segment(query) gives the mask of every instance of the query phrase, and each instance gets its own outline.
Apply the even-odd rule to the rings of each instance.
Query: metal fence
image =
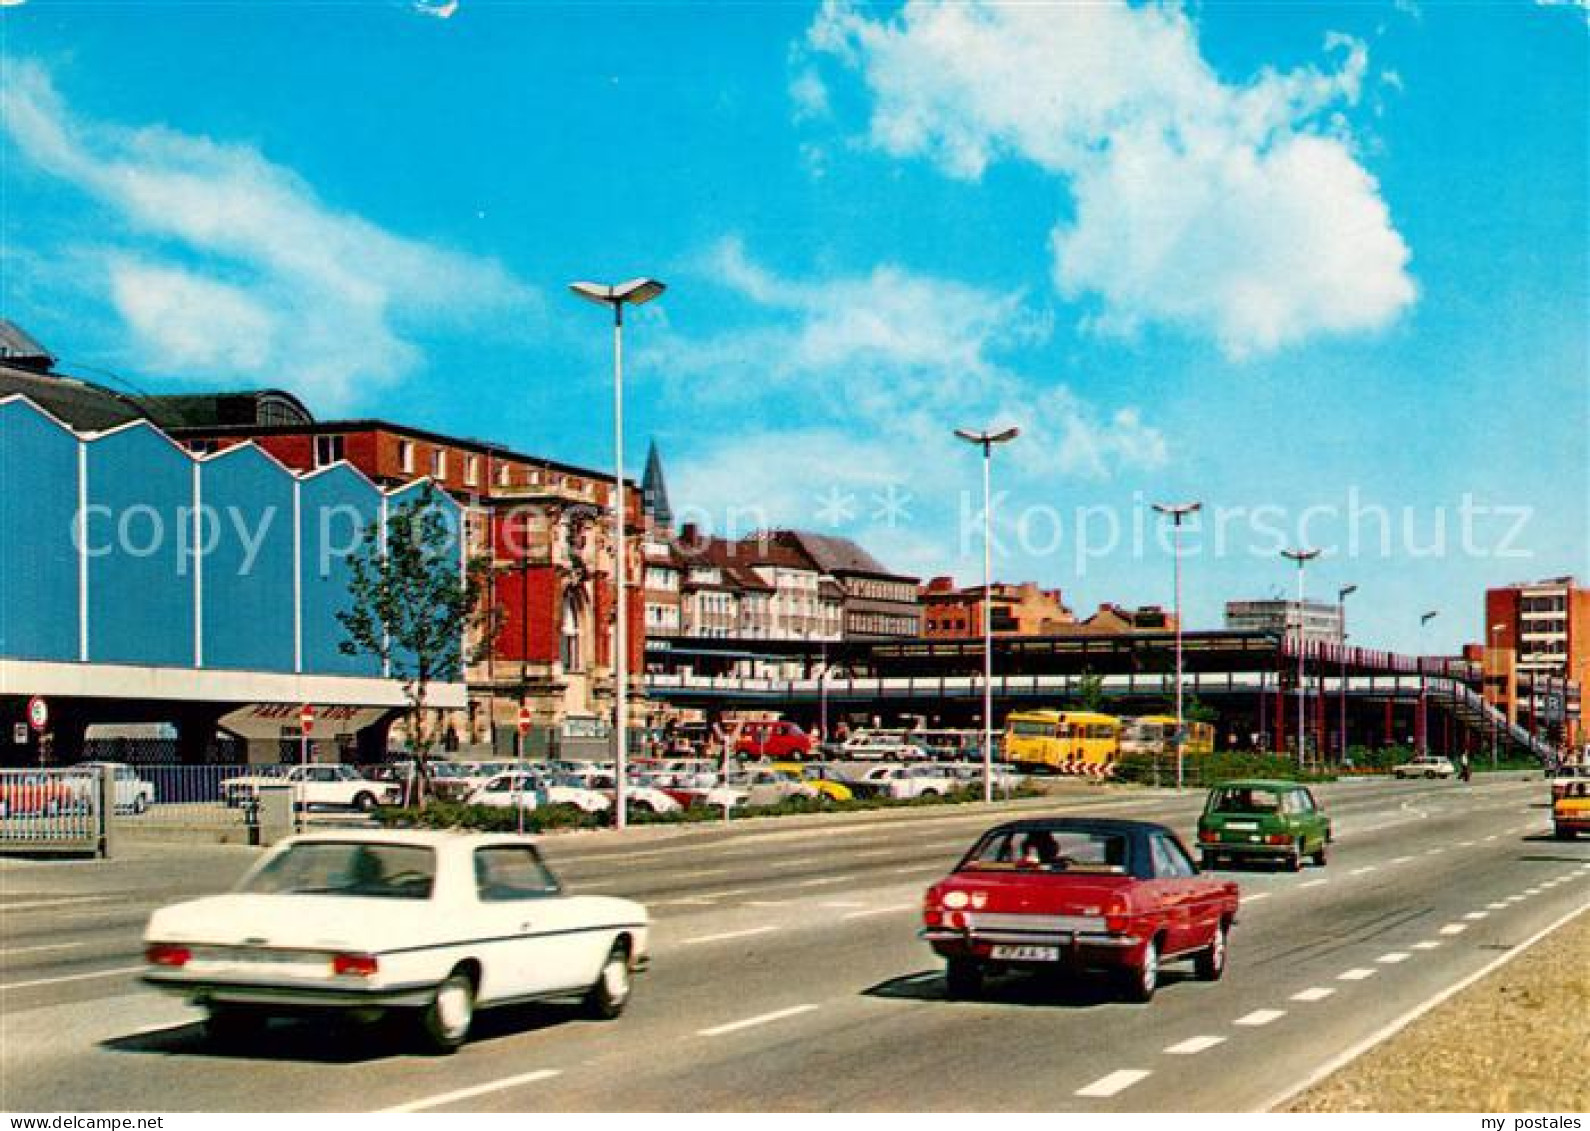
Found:
[[[100,773],[91,767],[61,769],[0,769],[0,849],[35,851],[104,851],[107,832]]]

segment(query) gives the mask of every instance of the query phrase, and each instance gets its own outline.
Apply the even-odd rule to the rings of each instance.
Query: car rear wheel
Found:
[[[603,964],[597,979],[587,992],[584,1001],[586,1012],[597,1020],[612,1020],[623,1012],[631,993],[632,977],[629,946],[623,939],[615,942]]]
[[[952,1000],[964,1000],[977,997],[982,989],[984,974],[981,964],[971,958],[950,958],[946,960],[945,979],[945,989],[946,997]]]
[[[1322,839],[1316,851],[1310,856],[1314,865],[1323,867],[1327,865],[1328,857],[1327,841]]]
[[[1302,868],[1305,846],[1303,841],[1300,837],[1286,859],[1286,866],[1290,872],[1299,872]]]
[[[1218,981],[1223,975],[1227,959],[1227,940],[1228,925],[1223,920],[1217,926],[1209,948],[1199,953],[1195,960],[1195,974],[1201,981]]]
[[[1145,946],[1143,955],[1138,965],[1126,971],[1122,983],[1123,995],[1129,1002],[1146,1003],[1152,1000],[1157,989],[1159,974],[1159,954],[1158,939],[1148,941]]]
[[[421,1011],[419,1019],[421,1034],[431,1051],[446,1054],[456,1051],[466,1040],[472,1023],[475,1006],[475,984],[465,971],[456,968],[437,988],[430,1004]]]
[[[370,792],[360,792],[355,797],[353,803],[354,807],[363,812],[371,812],[376,806],[376,799]]]

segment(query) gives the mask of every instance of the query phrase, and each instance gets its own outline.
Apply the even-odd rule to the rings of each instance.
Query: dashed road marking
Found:
[[[1484,839],[1487,843],[1496,841],[1499,838],[1499,834],[1492,834],[1485,837]]]
[[[7,958],[24,954],[79,948],[87,944],[80,942],[72,942],[70,943],[43,944],[0,950],[0,959]]]
[[[1260,892],[1251,894],[1245,894],[1240,897],[1240,903],[1246,903],[1256,902],[1265,899],[1270,898],[1273,893],[1269,892]]]
[[[1235,1020],[1232,1024],[1247,1027],[1259,1027],[1269,1024],[1286,1015],[1284,1010],[1260,1009],[1249,1013]]]
[[[1123,1069],[1111,1073],[1078,1090],[1074,1094],[1079,1097],[1108,1098],[1115,1095],[1150,1075],[1149,1070]]]
[[[850,875],[818,877],[796,882],[793,886],[800,887],[815,887],[851,881],[854,877]]]
[[[1467,929],[1467,925],[1462,923],[1450,923],[1440,928],[1438,933],[1442,935],[1451,936],[1459,934],[1463,932]]]
[[[1390,952],[1377,958],[1376,961],[1381,964],[1388,965],[1392,965],[1399,964],[1409,959],[1412,956],[1406,952]]]
[[[1477,844],[1475,841],[1469,840],[1471,841],[1460,841],[1458,847],[1465,848],[1473,847]]]
[[[781,1020],[817,1010],[818,1006],[814,1004],[804,1004],[697,1031],[699,1036],[714,1037]]]
[[[1405,855],[1394,858],[1389,862],[1392,864],[1399,864],[1408,862],[1416,858],[1412,855]]]
[[[919,873],[925,871],[930,871],[941,872],[945,870],[944,865],[934,864],[926,865],[915,865],[891,869],[891,874],[904,874]]]
[[[1352,981],[1362,981],[1375,975],[1377,971],[1371,968],[1366,968],[1360,967],[1351,969],[1339,975],[1337,980]]]
[[[770,925],[765,925],[758,927],[735,931],[699,936],[683,940],[682,945],[688,945],[736,939],[754,936],[776,931],[777,927]]]
[[[385,1109],[380,1114],[412,1113],[446,1105],[493,1092],[552,1078],[561,1074],[558,1070],[542,1069],[472,1087],[432,1096]]]
[[[1436,949],[1442,944],[1436,940],[1423,940],[1412,945],[1412,949],[1416,950],[1425,951]]]
[[[853,920],[868,917],[887,914],[895,914],[914,910],[918,905],[914,903],[901,904],[850,912],[841,916],[841,920]]]
[[[1305,881],[1297,886],[1301,889],[1310,888],[1324,885],[1328,883],[1328,879],[1322,878]]]
[[[59,984],[131,974],[141,972],[145,967],[139,965],[78,974],[0,984],[0,992],[23,989],[38,986]]]
[[[1476,922],[1487,918],[1489,913],[1485,911],[1475,911],[1464,914],[1463,918],[1468,921],[1472,922]]]
[[[1505,909],[1508,905],[1506,901],[1498,901],[1487,904],[1487,909],[1493,911]]]
[[[1194,1055],[1225,1042],[1226,1038],[1218,1036],[1195,1036],[1163,1049],[1163,1053],[1171,1055]]]
[[[1322,1000],[1334,994],[1336,990],[1326,987],[1310,987],[1292,995],[1290,1000],[1310,1003]]]
[[[0,913],[7,913],[16,911],[46,909],[88,903],[114,901],[122,897],[114,895],[87,895],[49,899],[0,903]]]
[[[1441,847],[1435,847],[1426,851],[1425,855],[1430,856],[1441,854],[1446,850]]]
[[[1377,870],[1377,866],[1373,865],[1368,865],[1356,869],[1349,873],[1350,876],[1357,876],[1373,872]]]

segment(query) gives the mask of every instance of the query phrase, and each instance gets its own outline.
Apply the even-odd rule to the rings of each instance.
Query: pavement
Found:
[[[246,847],[136,845],[112,863],[9,861],[0,866],[0,1108],[12,1111],[422,1110],[426,1111],[1267,1110],[1353,1049],[1484,968],[1498,956],[1590,902],[1590,843],[1551,840],[1546,785],[1538,775],[1488,775],[1471,783],[1351,781],[1318,788],[1338,828],[1330,865],[1299,872],[1235,871],[1245,897],[1223,982],[1168,979],[1151,1005],[1120,1004],[1089,980],[996,979],[981,1002],[945,1002],[939,963],[916,937],[921,893],[1003,812],[1084,812],[1164,820],[1189,840],[1203,794],[1082,788],[1034,803],[544,837],[542,849],[571,889],[629,896],[647,903],[654,917],[653,958],[627,1014],[613,1023],[582,1021],[571,1008],[544,1006],[482,1014],[474,1039],[452,1058],[419,1056],[389,1031],[282,1022],[243,1052],[222,1052],[202,1042],[196,1010],[143,989],[135,980],[142,923],[153,906],[225,888],[257,855]]]

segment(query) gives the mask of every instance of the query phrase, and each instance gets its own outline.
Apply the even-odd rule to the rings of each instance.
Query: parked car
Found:
[[[860,788],[875,795],[880,794],[899,800],[944,796],[963,788],[963,784],[945,768],[933,765],[890,765],[868,769],[852,780]]]
[[[985,832],[950,875],[928,889],[924,903],[922,936],[946,963],[945,984],[949,998],[976,997],[988,973],[1005,970],[1043,971],[1064,967],[1107,973],[1127,999],[1144,1003],[1155,996],[1164,962],[1191,958],[1199,979],[1216,980],[1225,972],[1228,933],[1236,919],[1239,897],[1237,884],[1201,875],[1173,831],[1150,822],[1072,818],[1043,818],[1010,822]]]
[[[1581,784],[1590,785],[1590,763],[1564,763],[1556,768],[1551,779],[1551,793],[1554,801],[1572,792],[1575,786]]]
[[[646,965],[649,926],[646,908],[627,899],[566,893],[527,837],[411,831],[329,833],[288,838],[260,861],[231,892],[156,910],[145,931],[145,982],[208,1009],[208,1033],[222,1040],[248,1035],[269,1014],[311,1010],[408,1011],[431,1048],[451,1052],[467,1039],[477,1008],[538,999],[576,997],[595,1018],[615,1018],[629,1001],[633,973]]]
[[[1331,822],[1309,789],[1294,782],[1271,780],[1231,780],[1210,789],[1197,831],[1203,864],[1207,869],[1223,859],[1261,858],[1281,861],[1293,871],[1300,869],[1305,855],[1321,866],[1327,864],[1327,851],[1333,835]]]
[[[599,791],[589,788],[583,779],[562,775],[549,776],[533,771],[511,771],[494,776],[464,799],[467,804],[511,808],[517,803],[521,808],[530,809],[552,805],[571,805],[588,813],[605,813],[611,808],[612,801]]]
[[[1398,778],[1452,778],[1456,773],[1456,768],[1448,758],[1431,755],[1421,755],[1395,767],[1394,776]]]
[[[887,761],[896,762],[926,760],[929,752],[923,747],[902,737],[891,736],[884,734],[862,734],[846,739],[836,756],[839,760],[854,761]]]
[[[286,784],[292,787],[295,807],[306,809],[321,808],[348,808],[368,811],[381,804],[398,804],[402,798],[402,787],[396,783],[374,781],[361,776],[354,767],[340,764],[312,764],[295,766],[280,774],[258,774],[224,779],[220,784],[221,797],[227,806],[236,807],[257,796],[261,787]]]
[[[811,754],[813,740],[796,724],[787,720],[752,720],[740,723],[733,737],[731,748],[734,753],[743,757],[780,760],[805,758]]]
[[[141,778],[132,766],[120,763],[98,762],[83,762],[73,768],[88,770],[103,768],[114,774],[114,803],[117,810],[139,815],[144,814],[155,801],[156,793],[153,783]]]
[[[1590,775],[1565,782],[1559,794],[1554,781],[1553,800],[1553,817],[1554,835],[1559,839],[1575,839],[1580,832],[1590,833]]]
[[[819,795],[833,801],[846,801],[854,798],[854,792],[850,786],[835,776],[833,771],[827,767],[819,764],[785,763],[775,763],[771,768],[777,772],[783,773],[804,782],[818,792]]]
[[[41,772],[22,773],[12,771],[0,775],[0,819],[22,816],[52,816],[69,811],[81,805],[82,801],[65,775]]]

